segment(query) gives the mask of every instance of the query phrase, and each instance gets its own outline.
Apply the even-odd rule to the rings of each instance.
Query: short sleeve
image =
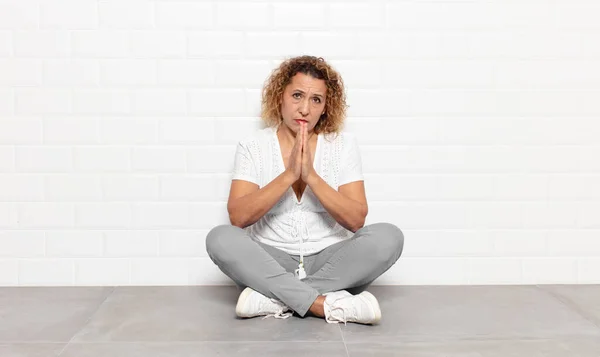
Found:
[[[362,168],[362,161],[357,138],[352,134],[345,134],[343,140],[343,147],[341,156],[340,171],[338,183],[339,186],[356,181],[363,181],[364,179]]]
[[[247,144],[240,141],[237,146],[234,160],[234,164],[232,176],[232,180],[236,179],[241,180],[248,181],[259,185],[259,182],[256,167],[252,156]]]

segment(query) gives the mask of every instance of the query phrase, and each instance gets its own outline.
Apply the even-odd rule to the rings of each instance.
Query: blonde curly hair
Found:
[[[325,112],[321,117],[314,128],[314,132],[327,134],[332,133],[338,133],[342,130],[347,108],[344,86],[341,76],[321,57],[307,56],[301,56],[290,58],[282,62],[278,68],[274,69],[272,73],[265,83],[262,93],[261,114],[261,118],[269,127],[276,127],[283,121],[281,110],[282,97],[286,87],[291,82],[291,78],[298,73],[303,73],[317,79],[321,79],[325,81],[327,89],[326,95]]]

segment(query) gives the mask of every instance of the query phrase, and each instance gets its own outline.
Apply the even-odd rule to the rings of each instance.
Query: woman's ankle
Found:
[[[309,312],[314,316],[323,318],[324,316],[325,318],[324,310],[324,306],[325,296],[321,295],[317,297],[317,298],[313,303],[309,309]]]

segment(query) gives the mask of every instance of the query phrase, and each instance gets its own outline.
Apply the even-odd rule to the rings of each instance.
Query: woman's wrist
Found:
[[[285,181],[285,182],[287,186],[291,186],[296,180],[293,173],[289,170],[286,169],[283,174]]]

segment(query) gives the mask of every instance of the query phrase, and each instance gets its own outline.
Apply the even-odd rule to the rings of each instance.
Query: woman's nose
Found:
[[[299,111],[300,109],[301,114],[306,115],[308,115],[309,111],[309,107],[308,102],[307,100],[303,100],[300,104]]]

